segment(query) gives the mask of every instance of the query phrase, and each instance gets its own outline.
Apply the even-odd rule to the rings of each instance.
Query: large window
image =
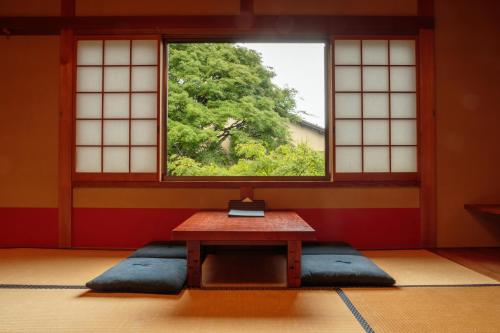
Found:
[[[158,161],[158,108],[159,74],[159,40],[141,40],[119,39],[117,40],[79,40],[77,44],[75,114],[75,171],[80,178],[87,176],[105,178],[110,175],[121,175],[129,180],[133,174],[139,179],[157,179]]]
[[[168,69],[166,166],[168,176],[234,176],[238,177],[309,176],[326,176],[325,97],[325,43],[168,43],[167,48]]]
[[[330,46],[326,43],[243,43],[175,42],[163,44],[156,38],[77,38],[76,65],[74,167],[74,180],[139,180],[158,181],[163,174],[165,180],[255,180],[259,179],[280,180],[416,180],[418,176],[418,100],[416,38],[333,38]],[[333,154],[332,177],[329,171],[329,154]]]
[[[417,156],[417,93],[415,40],[391,40],[379,39],[334,39],[334,97],[335,133],[335,179],[373,179],[380,175],[388,179],[400,176],[414,177],[418,169]]]

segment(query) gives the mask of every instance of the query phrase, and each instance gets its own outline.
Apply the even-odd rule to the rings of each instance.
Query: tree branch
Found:
[[[218,144],[222,142],[229,136],[232,129],[239,129],[243,127],[245,123],[243,120],[242,120],[235,122],[229,126],[223,129],[221,133],[217,135],[218,140]]]

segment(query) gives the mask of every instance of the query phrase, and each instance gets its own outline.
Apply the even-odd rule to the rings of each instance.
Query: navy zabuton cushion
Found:
[[[187,259],[136,258],[130,258],[124,260],[97,277],[86,283],[87,287],[96,291],[111,292],[162,293],[167,294],[177,293],[182,289],[185,283],[187,274]]]
[[[303,286],[391,286],[396,282],[392,277],[359,252],[345,243],[329,243],[324,245],[318,244],[303,245],[301,269],[301,280]]]
[[[164,241],[156,241],[148,244],[143,247],[136,250],[129,258],[174,258],[187,259],[187,252],[185,244],[179,243],[175,243]]]

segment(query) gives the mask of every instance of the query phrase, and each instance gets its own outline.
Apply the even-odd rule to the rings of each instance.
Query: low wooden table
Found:
[[[202,211],[195,214],[174,229],[172,235],[172,240],[183,240],[187,241],[188,277],[188,287],[201,287],[201,271],[200,248],[203,245],[244,244],[259,245],[282,244],[287,245],[287,283],[288,287],[300,287],[301,279],[301,242],[305,240],[315,240],[315,230],[294,212],[290,211],[273,211],[265,212],[265,217],[228,217],[228,213],[224,211]]]

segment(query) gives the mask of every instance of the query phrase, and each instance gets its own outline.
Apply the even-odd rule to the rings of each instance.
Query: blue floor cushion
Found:
[[[312,242],[308,243],[303,243],[302,248],[302,255],[323,254],[331,254],[344,255],[342,254],[351,255],[362,255],[361,253],[352,247],[348,244],[344,242],[327,242],[323,243],[317,242]]]
[[[111,292],[159,293],[168,294],[178,293],[183,287],[185,283],[187,274],[187,259],[136,258],[130,258],[122,261],[99,276],[86,283],[87,287],[96,291]]]
[[[135,251],[129,258],[176,258],[187,259],[187,252],[185,244],[181,243],[175,243],[163,241],[157,241],[148,244],[145,246]]]
[[[393,278],[358,251],[346,243],[337,242],[335,243],[304,243],[302,250],[301,278],[303,286],[391,286],[396,282]]]

